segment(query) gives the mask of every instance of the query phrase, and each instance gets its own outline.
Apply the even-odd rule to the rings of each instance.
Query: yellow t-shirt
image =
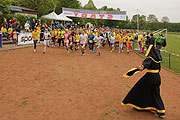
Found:
[[[140,42],[142,40],[143,36],[144,35],[139,35],[138,38],[138,42]]]
[[[55,38],[59,37],[57,36],[58,32],[57,31],[53,32],[55,33]]]
[[[11,34],[13,30],[12,28],[9,28],[8,31],[9,34]]]
[[[75,42],[79,42],[79,36],[81,35],[77,34],[75,36]]]
[[[119,36],[119,43],[122,44],[123,44],[123,37],[121,36]]]
[[[118,34],[116,34],[115,38],[116,38],[115,42],[119,42],[119,39],[120,35]]]
[[[32,32],[33,40],[39,40],[39,33],[34,31]]]
[[[58,40],[59,39],[63,38],[61,36],[61,31],[59,30],[57,32],[58,36]]]
[[[50,31],[51,37],[55,37],[55,31],[53,30]]]
[[[7,29],[3,27],[1,27],[1,32],[3,33],[7,32]]]
[[[128,36],[127,39],[127,43],[132,43],[133,41],[132,40],[134,39],[133,36]]]

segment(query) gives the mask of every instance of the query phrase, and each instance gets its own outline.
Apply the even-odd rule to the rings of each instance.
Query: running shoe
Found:
[[[88,52],[91,53],[91,50]]]

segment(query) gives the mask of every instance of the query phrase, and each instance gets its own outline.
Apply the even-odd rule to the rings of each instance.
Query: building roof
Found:
[[[36,12],[36,10],[31,9],[23,7],[15,6],[7,6],[14,11],[21,12],[22,12],[22,10],[32,11]]]

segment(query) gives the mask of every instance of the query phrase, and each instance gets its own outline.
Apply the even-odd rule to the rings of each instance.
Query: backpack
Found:
[[[167,46],[166,38],[162,39],[162,46],[165,47]]]

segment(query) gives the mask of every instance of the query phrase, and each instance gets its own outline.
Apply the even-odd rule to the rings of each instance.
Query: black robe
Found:
[[[161,78],[159,73],[161,68],[159,55],[156,52],[155,47],[154,49],[151,45],[151,51],[150,49],[148,54],[146,54],[146,56],[147,58],[143,61],[142,66],[145,69],[147,69],[147,73],[138,81],[130,91],[123,101],[122,104],[123,105],[129,105],[139,110],[154,110],[158,112],[159,113],[165,113],[165,108],[162,100],[160,94],[160,92]]]

